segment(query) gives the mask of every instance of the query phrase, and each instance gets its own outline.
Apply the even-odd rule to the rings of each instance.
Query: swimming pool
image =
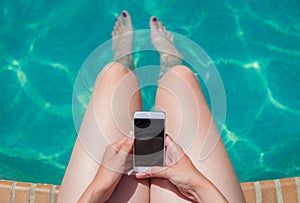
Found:
[[[94,49],[110,38],[111,31],[118,13],[125,9],[131,13],[135,29],[147,29],[150,15],[155,15],[166,24],[167,29],[186,36],[199,44],[213,60],[222,78],[226,93],[227,107],[226,120],[223,126],[222,136],[240,181],[252,181],[296,176],[300,175],[300,58],[300,1],[292,1],[241,1],[235,0],[206,2],[198,0],[192,0],[184,2],[178,0],[161,2],[157,0],[131,1],[112,3],[108,1],[26,1],[0,1],[0,8],[0,120],[0,179],[9,179],[21,181],[42,182],[60,184],[77,134],[73,123],[72,112],[72,93],[77,73],[85,60]]]

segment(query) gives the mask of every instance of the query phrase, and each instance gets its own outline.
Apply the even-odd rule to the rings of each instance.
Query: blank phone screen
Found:
[[[165,119],[150,119],[134,118],[134,133],[135,137],[134,144],[134,155],[135,166],[164,166],[164,127]]]

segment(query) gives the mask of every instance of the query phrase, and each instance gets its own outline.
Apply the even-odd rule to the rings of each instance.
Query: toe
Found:
[[[118,30],[119,25],[118,18],[117,19],[114,26],[114,31]]]
[[[154,16],[153,15],[150,19],[150,23],[149,21],[150,27],[152,29],[158,29],[157,20],[158,19]]]
[[[170,37],[171,42],[174,42],[174,38],[172,34]]]
[[[157,24],[160,31],[162,31],[166,30],[161,21],[158,21]]]
[[[172,43],[174,39],[172,34],[169,32],[167,34],[168,39],[169,39]]]
[[[117,22],[117,26],[120,28],[124,26],[122,17],[120,16],[119,15]]]
[[[118,23],[118,17],[115,22],[114,27],[116,27]]]
[[[116,32],[117,28],[117,24],[116,23],[113,29],[113,32]]]
[[[125,10],[123,10],[122,13],[122,17],[125,22],[126,27],[127,26],[131,26],[132,28],[131,17],[127,11]]]

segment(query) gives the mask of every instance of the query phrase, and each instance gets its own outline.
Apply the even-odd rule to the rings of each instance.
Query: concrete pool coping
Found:
[[[291,178],[288,178],[272,180],[268,180],[252,182],[246,182],[240,183],[247,203],[273,202],[277,202],[282,203],[282,202],[291,203],[300,203],[300,177],[295,177]],[[7,203],[5,202],[16,203],[22,202],[37,203],[56,203],[60,187],[59,185],[45,184],[36,183],[20,182],[5,180],[0,180],[0,202]]]

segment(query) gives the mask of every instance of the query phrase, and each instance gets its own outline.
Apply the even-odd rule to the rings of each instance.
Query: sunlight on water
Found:
[[[216,66],[222,78],[226,92],[227,110],[225,123],[218,123],[223,127],[222,136],[240,181],[249,181],[287,177],[300,175],[300,124],[300,65],[300,5],[299,1],[246,1],[231,0],[223,1],[163,1],[155,0],[119,2],[103,1],[79,1],[64,0],[60,1],[17,1],[0,1],[0,89],[1,93],[0,102],[0,179],[12,179],[21,181],[44,182],[59,184],[62,178],[77,135],[74,127],[72,113],[72,93],[76,76],[81,66],[92,51],[102,43],[111,38],[111,34],[116,18],[123,9],[127,9],[131,14],[135,30],[149,28],[149,18],[153,14],[163,21],[166,28],[190,38],[205,50]],[[87,90],[77,97],[82,106],[79,112],[84,113],[93,89],[94,82],[87,77],[83,82]],[[158,64],[159,57],[146,58],[140,53],[135,53],[134,65],[138,67],[145,64]],[[154,100],[155,88],[143,89],[145,104],[150,107]],[[195,73],[201,82],[214,81],[208,71],[204,79]],[[201,65],[207,71],[210,67],[210,63]],[[209,102],[208,94],[204,88],[204,94]],[[137,42],[151,39],[136,39]],[[192,53],[195,58],[198,53]]]

